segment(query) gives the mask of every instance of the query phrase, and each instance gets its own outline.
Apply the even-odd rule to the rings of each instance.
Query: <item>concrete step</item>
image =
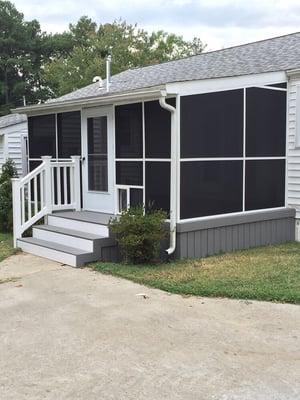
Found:
[[[69,246],[91,252],[95,252],[97,245],[104,237],[102,236],[67,228],[60,227],[51,225],[37,225],[33,227],[33,237],[39,239],[51,242],[62,244],[66,244]]]
[[[89,262],[96,261],[98,257],[95,253],[57,243],[49,241],[39,239],[35,237],[29,237],[27,238],[18,239],[17,246],[24,251],[32,254],[76,267],[80,267]]]

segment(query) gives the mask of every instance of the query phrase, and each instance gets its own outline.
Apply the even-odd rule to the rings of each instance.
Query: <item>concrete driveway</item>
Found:
[[[162,399],[203,400],[271,400],[300,399],[300,393],[300,310],[299,306],[231,300],[183,297],[151,289],[120,279],[102,275],[87,269],[75,269],[26,254],[18,254],[0,263],[0,280],[16,278],[0,285],[0,398],[4,400],[40,399],[101,400],[111,399],[122,400],[158,400]],[[136,296],[142,292],[150,297]]]

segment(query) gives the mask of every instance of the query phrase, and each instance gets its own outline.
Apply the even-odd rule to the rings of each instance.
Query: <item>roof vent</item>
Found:
[[[103,81],[101,77],[99,76],[95,76],[93,79],[93,83],[94,83],[98,82],[99,84],[99,88],[102,88],[103,86]]]

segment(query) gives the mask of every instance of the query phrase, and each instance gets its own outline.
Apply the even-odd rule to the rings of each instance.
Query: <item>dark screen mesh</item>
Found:
[[[50,115],[36,116],[28,118],[28,125],[29,147],[29,158],[38,158],[45,155],[56,157],[56,138],[55,115],[53,114]]]
[[[146,162],[146,183],[145,187],[146,191],[146,208],[158,209],[162,209],[169,212],[170,208],[170,162]]]
[[[246,210],[250,210],[279,207],[284,206],[285,202],[285,160],[248,160],[246,163]]]
[[[142,186],[143,184],[143,166],[142,162],[137,162],[124,161],[120,162],[116,162],[116,183],[120,185],[131,185]]]
[[[181,198],[180,202],[181,212],[181,219],[183,219],[227,213],[242,211],[243,187],[243,165],[242,161],[201,161],[197,162],[181,162]]]
[[[57,114],[58,139],[58,151],[59,157],[64,158],[68,158],[73,155],[81,155],[81,117],[80,112],[69,112],[65,113]]]
[[[153,101],[149,102],[145,102],[145,148],[146,158],[170,158],[171,136],[171,116],[170,112],[164,109],[160,106],[159,101]],[[176,102],[175,98],[171,98],[173,99],[168,99],[168,103],[175,107]]]
[[[267,85],[265,86],[274,87],[286,89],[287,87],[287,83],[285,82],[281,83],[280,83],[269,85]]]
[[[258,88],[248,88],[246,91],[246,153],[247,157],[278,156],[284,156],[286,144],[286,92],[282,91]]]
[[[181,97],[181,157],[185,158],[194,157],[235,157],[242,156],[243,148],[243,89],[226,91]]]
[[[141,158],[143,155],[142,132],[143,132],[142,123],[142,105],[143,104],[139,103],[117,106],[116,105],[115,112],[115,127],[116,149],[116,158]]]
[[[88,179],[89,177],[88,186],[89,190],[96,191],[108,191],[108,168],[107,145],[107,116],[101,116],[99,117],[88,118],[88,140],[87,144],[88,150]]]
[[[131,207],[142,206],[143,204],[143,189],[130,188],[130,205]]]

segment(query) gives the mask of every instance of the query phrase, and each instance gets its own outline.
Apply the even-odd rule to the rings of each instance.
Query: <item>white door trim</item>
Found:
[[[115,209],[115,203],[114,199],[115,195],[114,184],[115,169],[114,154],[114,142],[115,140],[113,114],[113,106],[103,106],[99,107],[96,107],[84,109],[82,111],[81,125],[82,139],[82,180],[83,202],[83,209],[91,211],[95,211],[109,213],[114,213]],[[100,117],[103,116],[107,116],[107,146],[108,168],[108,192],[90,191],[88,189],[88,171],[87,148],[87,118]]]

